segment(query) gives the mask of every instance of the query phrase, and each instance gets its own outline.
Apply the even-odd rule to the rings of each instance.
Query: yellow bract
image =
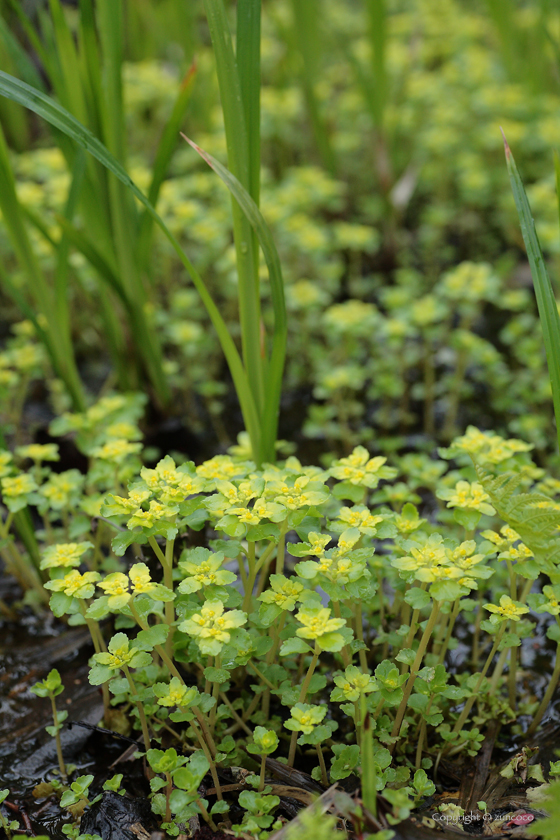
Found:
[[[502,595],[500,599],[500,606],[492,605],[485,605],[485,608],[496,615],[503,620],[510,619],[508,620],[519,621],[522,615],[529,613],[529,608],[518,602],[513,601],[508,595]]]
[[[6,477],[1,479],[2,491],[4,496],[11,498],[14,498],[26,495],[38,489],[36,482],[31,475],[25,474],[21,474],[14,477]]]

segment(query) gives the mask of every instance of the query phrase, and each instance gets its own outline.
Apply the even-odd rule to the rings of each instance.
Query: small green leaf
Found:
[[[140,631],[134,641],[134,646],[140,650],[145,651],[152,651],[157,646],[164,646],[170,629],[168,624],[158,624],[151,627],[147,630]]]
[[[401,649],[395,658],[398,661],[410,666],[412,665],[415,659],[416,654],[413,649]]]
[[[208,667],[204,669],[204,675],[206,679],[213,683],[221,684],[225,682],[230,678],[230,674],[228,670],[212,667]]]
[[[308,644],[298,637],[294,637],[283,642],[283,643],[280,649],[280,656],[287,656],[293,654],[298,654],[310,652],[311,648]]]
[[[418,610],[424,609],[426,607],[430,604],[430,596],[427,591],[422,589],[419,587],[412,587],[405,593],[404,599],[413,609]]]

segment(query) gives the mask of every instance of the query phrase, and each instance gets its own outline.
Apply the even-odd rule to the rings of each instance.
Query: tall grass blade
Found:
[[[67,352],[72,352],[70,323],[68,302],[69,246],[68,238],[63,233],[57,245],[57,259],[55,277],[55,306],[57,322],[61,325],[63,335],[68,341]],[[85,173],[86,157],[84,151],[80,149],[74,163],[71,184],[64,211],[64,218],[71,223],[76,211]]]
[[[216,330],[234,382],[247,430],[260,448],[260,433],[259,416],[237,348],[218,309],[200,276],[167,226],[148,200],[135,184],[122,166],[93,134],[65,109],[45,94],[38,90],[5,73],[0,70],[0,94],[23,105],[53,125],[87,151],[120,180],[144,206],[169,241],[192,280],[206,308]]]
[[[316,86],[319,75],[318,44],[318,35],[320,28],[322,3],[317,0],[292,0],[292,12],[294,28],[294,39],[301,57],[301,82],[313,133],[317,149],[323,165],[331,175],[335,175],[336,169],[335,157],[320,102],[317,95]]]
[[[109,264],[84,232],[69,222],[67,218],[63,216],[57,215],[57,220],[69,242],[81,253],[96,270],[98,274],[101,278],[118,297],[125,308],[127,304],[127,299],[116,269]]]
[[[223,0],[204,0],[205,7],[216,60],[216,65],[225,127],[229,169],[247,191],[250,183],[249,145],[242,90],[227,17]],[[256,259],[257,250],[252,229],[236,200],[232,197],[232,211],[238,280],[238,293],[243,359],[254,401],[260,417],[264,407],[264,368],[261,355],[261,318],[258,267]],[[261,453],[258,449],[254,453],[256,460],[261,461]]]
[[[235,177],[215,159],[183,134],[184,138],[219,176],[235,198],[255,232],[263,252],[269,273],[274,316],[274,328],[271,353],[267,367],[265,408],[262,421],[263,437],[263,446],[266,441],[268,449],[266,456],[269,460],[274,458],[274,444],[276,440],[281,388],[287,341],[287,320],[281,264],[271,233],[256,203]]]
[[[44,85],[40,75],[28,54],[16,39],[3,18],[0,15],[0,39],[17,73],[19,78],[40,89],[44,89]]]
[[[58,321],[57,299],[45,276],[30,242],[25,223],[25,215],[17,197],[14,179],[9,160],[8,151],[3,134],[0,128],[0,208],[17,260],[27,279],[27,286],[33,301],[36,314],[41,313],[46,320],[47,327],[37,329],[52,360],[53,367],[64,382],[76,408],[82,410],[85,406],[82,386],[77,371],[69,333],[69,323],[64,311],[65,300],[62,301],[62,322]],[[3,272],[2,282],[10,295],[16,302],[24,300],[24,295],[20,293],[13,281]],[[38,327],[38,319],[34,316],[31,321]]]
[[[384,122],[385,106],[388,96],[388,81],[386,69],[387,17],[386,0],[367,0],[368,27],[372,51],[373,93],[374,112],[376,124],[380,129]]]
[[[38,73],[29,56],[10,30],[4,19],[0,15],[0,64],[3,68],[30,83],[42,88],[43,84]],[[28,114],[17,104],[3,99],[0,103],[0,119],[11,146],[21,152],[28,147],[30,139],[30,126]]]
[[[165,177],[174,150],[176,146],[181,124],[190,101],[196,76],[196,65],[193,61],[182,82],[171,113],[158,147],[152,170],[152,178],[148,193],[148,199],[155,208],[159,195],[160,189]],[[139,243],[140,250],[139,263],[141,268],[145,268],[148,264],[153,224],[153,217],[145,210],[140,220]]]
[[[522,234],[530,264],[544,340],[555,415],[558,439],[560,444],[560,319],[556,300],[546,268],[530,207],[524,187],[509,146],[504,135],[506,161]]]
[[[238,0],[237,13],[236,55],[239,77],[239,82],[247,132],[248,154],[249,169],[247,191],[258,207],[260,199],[260,163],[261,159],[260,140],[260,96],[261,60],[260,56],[261,44],[261,0]]]

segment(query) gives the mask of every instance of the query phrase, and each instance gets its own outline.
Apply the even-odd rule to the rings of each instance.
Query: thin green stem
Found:
[[[275,634],[273,644],[265,659],[268,665],[275,661],[276,655],[281,643],[281,638],[280,634],[283,629],[287,616],[287,612],[285,609],[280,616],[277,627],[273,625]]]
[[[253,733],[251,729],[249,728],[241,717],[234,708],[224,691],[220,693],[220,698],[229,709],[233,717],[236,722],[245,732],[248,736],[252,737]]]
[[[347,645],[344,645],[341,652],[343,663],[345,668],[351,664],[352,658]],[[334,614],[338,619],[342,619],[341,612],[340,601],[332,601]]]
[[[259,793],[263,791],[265,784],[266,755],[264,753],[261,757],[261,761],[260,774],[258,791]]]
[[[460,602],[458,599],[454,605],[453,610],[450,616],[446,636],[441,649],[439,653],[438,664],[443,664],[451,640],[452,634],[457,617],[460,610]]]
[[[316,642],[312,659],[302,686],[298,700],[299,703],[304,703],[306,698],[310,683],[321,652],[319,647]],[[288,761],[288,766],[293,767],[295,756],[297,737],[297,731],[293,731],[291,737]]]
[[[324,786],[327,787],[329,786],[329,780],[322,749],[321,745],[317,743],[316,748],[320,766],[321,772],[321,779]]]
[[[518,647],[511,647],[509,654],[509,663],[508,686],[508,695],[510,708],[514,711],[516,710],[516,679],[518,655]]]
[[[543,697],[532,722],[527,732],[527,738],[531,737],[536,731],[553,696],[560,678],[560,642],[557,647],[555,663],[554,669],[552,674],[546,691]]]
[[[362,606],[360,601],[358,601],[355,607],[355,620],[356,636],[359,641],[365,644],[364,639],[363,625]],[[364,648],[359,651],[359,656],[360,666],[364,674],[369,673],[366,651]]]
[[[259,678],[269,689],[274,690],[277,688],[260,670],[254,663],[251,659],[247,664],[254,672]]]
[[[137,708],[141,725],[144,743],[147,752],[150,748],[150,737],[144,708],[142,703],[138,698],[133,700]],[[131,690],[133,699],[138,697],[136,687],[129,669],[127,665],[123,665],[123,669]]]
[[[165,555],[165,562],[163,566],[164,578],[164,585],[173,592],[173,562],[174,540],[166,540]],[[167,601],[164,606],[165,622],[170,627],[165,646],[167,652],[170,657],[173,655],[173,640],[175,629],[174,623],[175,619],[174,601]]]
[[[276,560],[276,574],[283,574],[285,558],[285,541],[288,524],[287,518],[281,525],[280,537],[278,544]]]
[[[149,536],[148,541],[154,552],[161,563],[164,570],[166,566],[166,558],[164,553],[163,553],[156,540],[154,536]]]
[[[475,670],[478,666],[478,662],[480,655],[480,644],[481,624],[484,613],[482,604],[483,594],[480,590],[478,596],[478,606],[476,615],[471,658],[471,664]]]
[[[502,675],[508,655],[508,649],[504,648],[501,652],[493,672],[490,682],[490,696],[494,695],[498,686],[499,681]]]
[[[166,798],[166,805],[165,822],[168,823],[171,821],[171,815],[170,798],[173,787],[173,784],[171,775],[169,772],[165,772],[166,783],[166,790],[165,794]]]
[[[252,597],[257,573],[255,554],[255,542],[251,541],[248,544],[248,550],[247,554],[248,560],[248,565],[247,586],[244,592],[244,598],[242,608],[247,614],[251,608]]]
[[[201,799],[197,799],[197,805],[205,821],[214,832],[218,831],[217,827],[215,823],[209,814]],[[216,791],[220,789],[218,784]],[[221,795],[217,797],[222,799]]]
[[[217,798],[222,799],[223,797],[214,759],[210,751],[206,741],[194,720],[191,720],[190,724],[201,747],[210,765],[210,770],[216,791]]]
[[[363,728],[362,747],[362,797],[364,805],[375,818],[377,815],[377,795],[376,772],[373,739],[373,730],[368,713],[366,715]]]
[[[398,738],[410,696],[419,670],[439,614],[439,602],[434,601],[429,619],[420,641],[414,662],[403,693],[403,697],[399,706],[392,730],[392,737]],[[394,749],[396,742],[390,748],[391,753]]]
[[[67,777],[66,769],[62,752],[62,748],[59,728],[58,717],[56,706],[55,697],[50,691],[49,695],[51,702],[52,712],[55,731],[55,735],[56,749],[59,768],[62,780],[66,783]]]
[[[503,622],[497,633],[493,644],[482,671],[475,687],[472,695],[466,703],[453,729],[453,733],[457,733],[461,731],[476,700],[484,679],[500,643],[502,637],[504,633],[507,622]]]

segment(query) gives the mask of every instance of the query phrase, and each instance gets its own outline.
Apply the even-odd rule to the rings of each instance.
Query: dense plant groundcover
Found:
[[[198,465],[166,456],[151,467],[142,466],[139,421],[144,401],[136,396],[106,396],[82,414],[64,414],[50,425],[53,435],[72,435],[90,463],[87,473],[52,470],[59,456],[57,443],[24,445],[2,453],[2,500],[8,511],[2,553],[6,568],[20,578],[30,604],[48,600],[55,616],[89,628],[94,649],[88,680],[103,689],[105,727],[121,719],[123,708],[141,737],[139,746],[151,769],[151,806],[171,835],[195,813],[212,825],[245,808],[233,830],[251,837],[281,826],[275,814],[281,801],[265,783],[267,755],[296,766],[324,786],[361,774],[363,803],[376,820],[376,791],[384,794],[386,823],[398,823],[425,797],[435,794],[434,769],[444,760],[472,762],[484,740],[488,722],[499,720],[510,737],[521,734],[528,720],[534,733],[548,705],[560,674],[560,637],[553,618],[547,635],[558,644],[554,674],[541,702],[518,677],[522,642],[534,634],[534,614],[560,615],[556,536],[560,520],[560,485],[530,460],[531,445],[471,427],[435,460],[414,451],[394,459],[395,467],[359,446],[326,469],[303,466],[296,457],[258,469],[239,445],[233,454],[216,456]],[[9,529],[25,507],[41,515],[38,570],[22,557]],[[475,628],[469,640],[470,668],[457,670],[453,653],[468,626]],[[228,767],[247,768],[241,793],[221,792]],[[85,798],[94,778],[81,776],[60,802],[64,807]],[[57,695],[60,678],[53,671],[36,692]],[[197,790],[207,772],[213,779],[212,795],[204,797]],[[431,500],[427,518],[419,512],[420,495]],[[537,578],[543,587],[531,593]]]
[[[448,0],[441,9],[428,2],[387,4],[383,52],[385,93],[381,128],[368,100],[370,64],[377,52],[365,4],[327,0],[325,14],[311,20],[315,48],[312,79],[301,78],[307,64],[295,37],[303,28],[294,3],[279,0],[263,13],[261,123],[262,159],[261,208],[277,243],[285,278],[289,336],[285,392],[303,397],[300,405],[282,414],[283,436],[318,440],[317,451],[346,452],[367,440],[423,430],[450,438],[470,422],[520,437],[547,449],[549,392],[533,300],[519,256],[520,233],[502,156],[500,124],[522,165],[546,255],[555,256],[558,246],[551,150],[558,140],[553,62],[547,49],[519,49],[529,66],[525,75],[513,75],[499,48],[500,37],[485,6]],[[191,431],[208,432],[224,447],[238,431],[223,421],[229,403],[220,350],[205,310],[169,243],[123,198],[111,200],[110,178],[98,167],[79,176],[80,167],[57,132],[54,145],[42,126],[39,143],[25,149],[25,133],[4,120],[6,134],[19,150],[3,156],[3,212],[13,227],[0,227],[0,242],[7,270],[1,283],[8,308],[26,302],[52,320],[52,341],[61,347],[54,355],[67,360],[72,342],[86,385],[94,390],[110,371],[124,390],[146,382],[159,404],[175,407]],[[202,7],[192,3],[180,28],[167,3],[150,31],[145,3],[137,23],[129,6],[120,54],[110,53],[106,40],[96,55],[106,85],[111,84],[124,111],[110,132],[102,108],[87,92],[102,81],[84,74],[85,34],[62,66],[59,58],[79,23],[72,15],[51,32],[45,16],[33,41],[58,101],[100,137],[152,201],[203,277],[231,330],[236,330],[238,286],[228,191],[188,145],[178,146],[180,126],[208,152],[224,161],[227,142]],[[35,86],[42,83],[8,45],[3,45],[5,68]],[[521,36],[537,37],[539,12],[528,5],[514,17]],[[260,276],[265,324],[270,328],[268,276],[262,264]],[[59,369],[47,381],[57,400],[66,399],[54,382],[71,374]],[[123,214],[143,238],[142,244],[115,223]],[[331,150],[325,167],[316,133],[328,138]],[[529,74],[549,58],[539,85]],[[84,398],[71,378],[74,407]],[[144,60],[123,62],[126,53],[141,54]],[[379,143],[388,162],[379,173]],[[13,10],[6,21],[20,34]],[[38,127],[22,114],[29,135]],[[13,169],[15,195],[7,199]],[[171,146],[161,155],[160,136]]]
[[[501,122],[527,173],[532,204],[546,217],[543,240],[546,257],[557,255],[554,183],[546,153],[558,136],[553,24],[559,23],[546,4],[324,1],[265,3],[260,64],[257,0],[178,4],[81,0],[76,9],[53,1],[29,21],[15,2],[1,3],[0,49],[9,74],[1,73],[0,196],[0,286],[8,301],[0,363],[0,557],[22,595],[0,601],[3,622],[49,608],[62,626],[83,626],[90,634],[89,681],[103,696],[103,727],[135,739],[156,824],[170,836],[204,825],[244,838],[370,836],[388,840],[428,807],[424,831],[438,823],[517,828],[554,809],[545,779],[560,775],[560,763],[535,759],[534,739],[560,679],[560,577],[557,572],[560,484],[552,474],[550,388],[538,324],[497,129]],[[89,836],[98,797],[125,794],[128,779],[119,773],[104,782],[67,764],[62,743],[61,677],[54,668],[30,690],[51,702],[58,769],[36,786],[35,797],[60,802],[68,837]],[[524,786],[521,807],[446,789],[474,768],[487,778],[495,741],[503,759],[493,773]],[[225,353],[247,430],[231,445],[241,425],[209,317]],[[287,364],[280,431],[291,440],[274,444],[286,332]],[[291,827],[283,827],[312,792],[324,793]],[[532,665],[538,648],[545,651],[546,689]],[[555,819],[537,822],[538,835],[558,840]],[[21,102],[53,126],[52,136],[14,103]],[[184,125],[199,145],[175,146]],[[523,57],[523,74],[511,59],[512,44]],[[0,811],[7,835],[20,829]],[[17,809],[5,787],[0,802]]]

